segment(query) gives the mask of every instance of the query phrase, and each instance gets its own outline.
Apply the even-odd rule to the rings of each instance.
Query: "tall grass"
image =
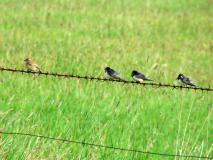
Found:
[[[43,71],[49,71],[75,73],[85,75],[103,76],[103,67],[108,66],[114,67],[125,79],[131,79],[130,75],[131,69],[137,69],[143,72],[156,81],[161,82],[173,83],[178,73],[184,73],[192,79],[200,86],[207,86],[212,84],[213,73],[212,40],[213,35],[211,19],[212,9],[212,2],[207,0],[138,1],[120,0],[110,1],[84,0],[80,1],[56,0],[37,1],[9,0],[0,0],[0,66],[21,68],[25,67],[22,60],[26,57],[31,57],[38,63]],[[133,148],[155,152],[213,156],[212,145],[213,122],[212,113],[213,102],[211,93],[206,93],[183,90],[157,89],[146,87],[108,83],[89,82],[82,80],[76,80],[60,79],[4,73],[0,73],[0,129],[8,131],[16,131],[34,133],[46,135],[128,148]],[[176,159],[172,158],[159,157],[93,148],[77,145],[71,145],[25,137],[0,136],[0,154],[3,159]]]

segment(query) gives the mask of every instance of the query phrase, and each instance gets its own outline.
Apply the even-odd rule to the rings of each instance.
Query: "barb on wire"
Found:
[[[11,132],[0,131],[0,134],[8,135],[21,136],[35,137],[38,138],[46,139],[54,141],[58,141],[62,142],[79,144],[87,146],[100,148],[116,150],[120,151],[129,152],[144,154],[151,155],[159,156],[170,157],[180,157],[189,158],[206,159],[213,159],[213,157],[202,156],[190,155],[172,154],[163,153],[153,152],[145,151],[134,149],[129,149],[125,148],[117,147],[110,146],[97,144],[85,142],[81,141],[71,140],[60,138],[51,137],[47,136],[31,134],[29,133]]]
[[[47,77],[50,76],[58,77],[71,78],[84,79],[88,80],[105,81],[118,82],[126,84],[132,84],[137,85],[150,86],[160,88],[164,87],[164,88],[181,89],[187,89],[205,91],[212,92],[213,90],[213,88],[196,87],[184,86],[174,85],[170,84],[154,83],[144,83],[132,81],[129,81],[115,80],[103,78],[90,76],[83,76],[72,74],[63,74],[59,73],[43,72],[35,72],[18,69],[4,68],[3,69],[1,66],[0,71],[14,72],[16,73],[29,74],[33,74],[42,75]]]

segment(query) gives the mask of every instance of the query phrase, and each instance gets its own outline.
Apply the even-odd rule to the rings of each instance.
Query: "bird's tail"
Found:
[[[124,79],[122,79],[124,78],[119,77],[119,80],[122,81],[128,81]]]
[[[37,68],[36,66],[37,72],[41,73],[42,72],[40,68],[37,66]]]
[[[191,86],[196,87],[197,87],[195,84],[191,83],[190,84]]]
[[[154,81],[154,80],[147,78],[144,80],[149,81]]]

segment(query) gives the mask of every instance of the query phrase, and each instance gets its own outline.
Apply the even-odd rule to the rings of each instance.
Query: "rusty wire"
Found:
[[[57,77],[72,78],[80,79],[91,80],[101,81],[110,82],[108,81],[114,82],[128,84],[140,85],[145,86],[150,86],[158,88],[165,88],[180,89],[197,90],[211,92],[213,91],[213,88],[208,87],[201,87],[183,86],[175,85],[171,84],[153,83],[146,83],[142,82],[128,81],[116,80],[103,78],[90,76],[89,75],[83,76],[82,76],[75,74],[64,74],[60,73],[46,72],[34,72],[21,69],[4,68],[2,67],[1,66],[0,71],[4,72],[3,71],[16,73],[29,74],[33,74],[40,75],[48,77],[49,76]]]
[[[130,149],[118,147],[105,145],[98,144],[86,142],[84,141],[71,140],[62,138],[51,137],[49,136],[39,135],[28,133],[12,132],[0,131],[0,134],[7,135],[12,135],[16,137],[17,136],[25,136],[37,138],[46,139],[48,140],[61,142],[66,143],[80,144],[81,145],[90,147],[94,147],[106,149],[110,149],[116,151],[130,152],[142,154],[151,155],[167,157],[177,157],[188,158],[205,159],[213,159],[213,157],[202,156],[192,155],[174,154],[163,153],[157,152],[144,151],[135,149]]]

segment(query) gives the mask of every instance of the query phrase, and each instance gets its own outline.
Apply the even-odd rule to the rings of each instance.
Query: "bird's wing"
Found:
[[[118,72],[114,71],[113,75],[112,73],[112,77],[113,77],[120,80],[125,81],[127,81],[121,77]]]
[[[112,76],[118,79],[121,79],[120,75],[116,72],[112,74]]]
[[[195,86],[192,82],[188,77],[185,77],[184,80],[185,83],[192,86]]]
[[[120,77],[118,72],[114,71],[116,70],[111,69],[109,72],[109,73],[111,76],[117,78],[115,77]]]
[[[184,80],[186,83],[191,83],[191,80],[187,77],[185,77]]]
[[[120,79],[118,80],[127,81],[123,79],[119,74],[119,73],[112,69],[111,69],[108,74],[115,79]]]
[[[119,75],[119,73],[115,71],[115,70],[111,68],[109,71],[110,73],[115,75]]]
[[[34,64],[35,68],[39,70],[40,72],[40,67],[36,64]]]
[[[144,74],[140,73],[141,74],[136,75],[136,78],[143,79],[143,80],[152,81],[151,79],[147,78]]]
[[[146,79],[146,76],[143,74],[141,73],[134,76],[137,78],[142,79]]]

